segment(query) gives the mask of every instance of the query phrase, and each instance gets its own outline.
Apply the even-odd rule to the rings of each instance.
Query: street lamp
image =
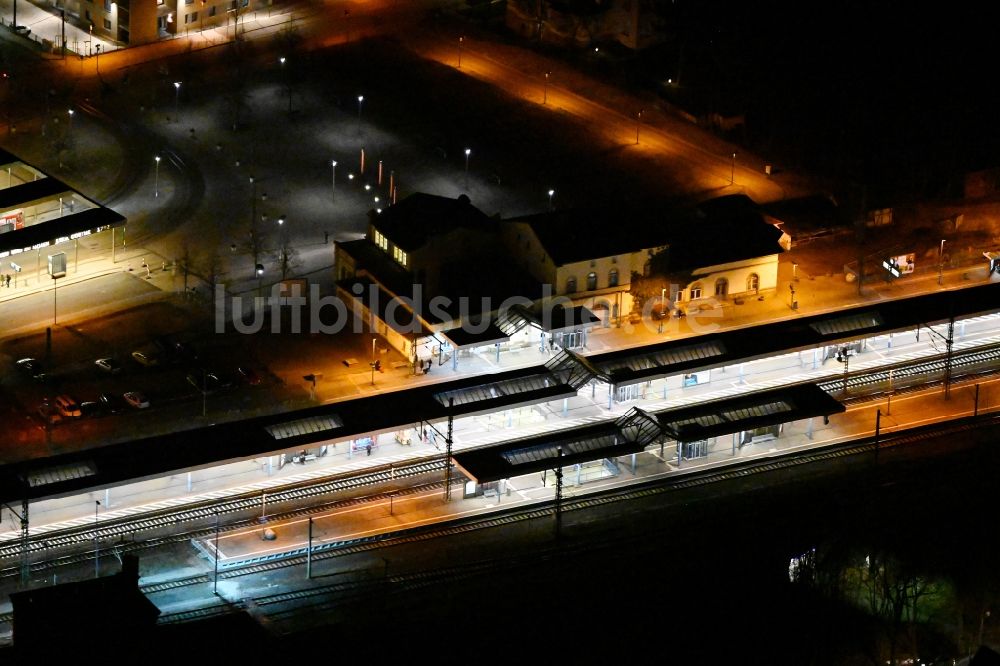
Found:
[[[469,161],[471,150],[470,148],[466,148],[464,152],[465,152],[465,189],[468,189],[468,181]]]
[[[942,239],[940,243],[939,250],[939,266],[938,285],[943,285],[943,253],[946,239]]]
[[[732,185],[734,184],[735,164],[737,153],[734,151],[732,154],[731,180],[730,183]]]
[[[553,210],[553,198],[555,191],[554,189],[549,189],[548,191],[549,207],[550,210]]]
[[[331,161],[332,175],[332,187],[331,192],[332,200],[336,200],[335,199],[336,169],[337,163],[336,159]]]
[[[464,36],[459,38],[458,57],[458,69],[461,69],[462,47],[464,40]]]
[[[263,296],[262,287],[262,277],[264,273],[264,266],[258,262],[255,266],[255,272],[258,279],[258,295]]]
[[[644,110],[640,110],[637,114],[636,135],[635,144],[638,145],[640,141],[639,142],[639,137],[641,118]]]
[[[181,86],[181,82],[175,80],[174,84],[175,90],[175,121],[179,121],[177,117],[179,113],[179,90]]]
[[[372,351],[371,372],[371,385],[374,386],[374,374],[376,366],[376,339],[373,335],[372,342]]]
[[[155,188],[154,197],[158,197],[158,178],[159,168],[161,157],[157,155],[154,157],[155,163]]]
[[[68,109],[69,122],[67,134],[71,134],[72,128],[72,122],[74,114],[74,110],[72,109]]]
[[[551,73],[550,71],[546,71],[544,74],[543,102],[543,104],[547,104],[547,91],[549,80]]]
[[[361,121],[362,113],[362,107],[364,99],[364,95],[360,95],[357,97],[358,107],[358,131],[360,132]]]

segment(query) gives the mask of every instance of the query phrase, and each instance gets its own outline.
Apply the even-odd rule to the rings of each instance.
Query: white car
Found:
[[[131,406],[138,409],[148,408],[151,405],[145,395],[139,392],[127,392],[123,394],[123,399]]]

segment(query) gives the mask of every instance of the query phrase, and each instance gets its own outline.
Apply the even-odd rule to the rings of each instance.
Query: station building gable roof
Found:
[[[416,192],[372,217],[372,225],[382,233],[397,246],[407,252],[411,252],[423,246],[430,237],[446,234],[458,228],[495,232],[497,222],[472,205],[467,195],[462,195],[457,198],[452,198]]]
[[[756,204],[746,195],[732,195],[714,199],[701,203],[672,222],[667,232],[669,238],[671,270],[691,270],[707,266],[741,261],[780,253],[785,250],[779,243],[783,232],[775,225],[767,221]]]
[[[561,265],[666,246],[670,248],[671,269],[691,269],[776,254],[784,251],[779,242],[783,232],[768,222],[755,203],[743,194],[711,199],[694,207],[629,209],[593,208],[556,211],[507,220],[528,224],[556,265]]]

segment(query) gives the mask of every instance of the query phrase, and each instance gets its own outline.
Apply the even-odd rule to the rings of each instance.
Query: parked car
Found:
[[[150,404],[147,397],[140,392],[135,391],[123,393],[123,399],[131,406],[138,409],[148,408]]]
[[[42,421],[53,425],[61,422],[63,418],[56,408],[46,401],[37,407],[37,412]]]
[[[101,370],[109,374],[119,374],[122,369],[121,363],[117,359],[110,357],[106,357],[95,360],[95,365]]]
[[[82,415],[80,407],[78,402],[70,396],[64,394],[56,397],[54,401],[54,406],[63,417],[79,417]]]
[[[103,410],[107,413],[112,414],[117,414],[123,411],[128,406],[122,397],[114,394],[107,393],[103,393],[99,396],[98,401],[102,406]]]
[[[172,352],[173,357],[177,363],[193,363],[198,361],[199,357],[196,351],[189,343],[183,342],[177,342],[173,345]]]
[[[199,391],[203,391],[207,393],[212,393],[222,388],[222,383],[219,378],[215,373],[208,372],[208,373],[195,372],[188,374],[186,378],[189,384],[190,384]]]
[[[81,416],[91,418],[102,416],[106,413],[103,404],[99,401],[85,401],[80,403],[79,408],[80,406]]]
[[[251,368],[247,366],[241,366],[237,368],[237,375],[248,385],[258,385],[261,383],[261,379],[257,373]]]
[[[41,362],[36,359],[28,357],[18,360],[15,364],[19,371],[28,376],[37,379],[44,377],[44,371]]]
[[[155,366],[159,364],[159,357],[143,351],[133,351],[131,355],[136,362],[145,367]]]

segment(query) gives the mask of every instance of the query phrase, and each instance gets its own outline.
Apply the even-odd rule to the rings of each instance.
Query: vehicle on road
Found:
[[[109,393],[103,393],[99,396],[98,401],[102,406],[103,410],[107,413],[112,414],[118,414],[125,410],[128,406],[122,397]]]
[[[68,395],[64,394],[56,397],[54,404],[60,415],[67,417],[80,417],[82,414],[79,404],[75,399]]]
[[[119,374],[122,369],[122,365],[117,359],[110,357],[106,357],[95,360],[95,365],[101,370],[109,374]]]
[[[247,385],[258,385],[262,382],[260,376],[251,368],[247,366],[241,366],[237,368],[237,374]]]
[[[148,398],[140,392],[136,391],[131,391],[123,394],[123,399],[131,406],[138,409],[144,409],[149,407],[150,405]]]
[[[159,358],[152,354],[142,351],[133,351],[131,355],[136,362],[145,367],[150,367],[159,365]]]

